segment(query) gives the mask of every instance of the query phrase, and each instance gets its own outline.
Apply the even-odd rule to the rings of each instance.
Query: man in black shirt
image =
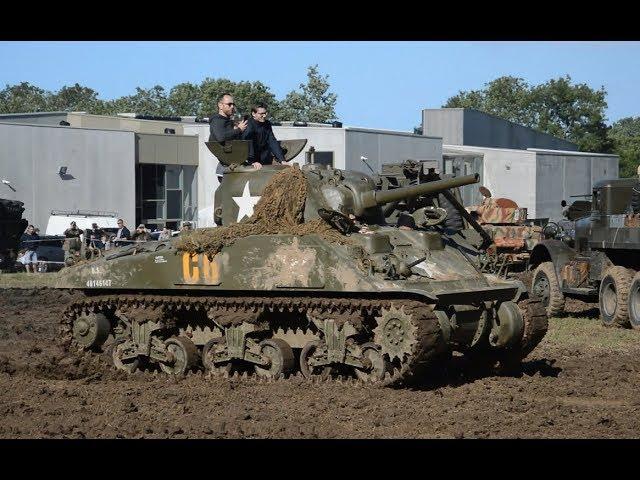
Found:
[[[228,140],[240,139],[241,135],[247,128],[247,120],[240,121],[235,127],[232,117],[235,111],[235,103],[232,95],[225,93],[218,98],[218,113],[211,118],[210,125],[210,136],[209,141],[224,142]]]
[[[232,117],[235,111],[235,105],[233,96],[228,93],[224,93],[218,97],[218,113],[212,116],[210,123],[210,134],[209,141],[223,143],[229,140],[240,140],[242,133],[247,129],[247,120],[243,120],[234,126]],[[219,163],[216,172],[220,181],[223,173],[223,166]]]
[[[282,149],[274,136],[271,123],[266,118],[268,112],[264,104],[260,103],[252,106],[252,118],[249,119],[247,128],[242,134],[242,140],[251,140],[252,144],[249,154],[249,162],[254,168],[259,169],[264,165],[270,165],[277,162],[287,164]]]

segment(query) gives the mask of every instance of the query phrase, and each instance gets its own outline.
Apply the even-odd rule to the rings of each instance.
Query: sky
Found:
[[[533,85],[569,74],[574,83],[585,83],[595,89],[604,87],[608,93],[608,123],[630,116],[640,116],[640,42],[498,42],[490,41],[388,42],[325,41],[177,42],[133,42],[129,41],[91,42],[0,41],[0,88],[25,81],[51,92],[76,83],[97,90],[101,99],[106,100],[135,93],[135,87],[149,88],[159,84],[167,89],[181,82],[199,83],[205,78],[228,78],[234,81],[262,81],[280,100],[306,80],[307,67],[317,64],[321,74],[329,76],[330,91],[337,94],[336,112],[338,119],[348,126],[410,131],[421,123],[421,109],[438,108],[459,91],[482,88],[487,82],[504,75],[521,77]]]

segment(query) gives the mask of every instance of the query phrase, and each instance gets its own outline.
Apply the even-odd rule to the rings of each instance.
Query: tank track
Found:
[[[358,299],[352,298],[285,296],[248,296],[244,297],[152,295],[146,294],[90,295],[86,295],[67,307],[61,321],[61,346],[71,352],[86,355],[86,350],[74,340],[72,330],[74,320],[80,315],[95,313],[113,313],[117,310],[140,309],[152,317],[156,314],[168,315],[187,312],[191,310],[207,312],[213,310],[219,323],[225,322],[227,326],[233,326],[257,317],[256,313],[263,311],[286,314],[307,314],[334,318],[337,324],[349,321],[357,326],[366,317],[371,318],[382,310],[401,305],[406,313],[411,315],[416,340],[402,362],[392,362],[383,379],[373,382],[383,386],[398,386],[412,384],[420,380],[442,343],[439,324],[433,310],[433,306],[413,299],[401,298]],[[354,379],[355,384],[362,381]]]

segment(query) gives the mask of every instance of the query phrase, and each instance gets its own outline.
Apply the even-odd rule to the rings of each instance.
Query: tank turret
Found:
[[[386,204],[441,192],[461,186],[477,183],[480,176],[476,174],[387,190],[378,190],[376,179],[362,172],[337,169],[318,164],[309,164],[302,167],[308,183],[307,198],[304,215],[306,220],[319,218],[318,210],[322,209],[335,211],[346,216],[351,216],[368,223],[385,224],[382,208]],[[259,170],[239,163],[240,159],[246,158],[247,142],[241,141],[234,141],[224,147],[214,142],[207,144],[211,151],[221,158],[221,163],[226,164],[224,179],[215,196],[215,220],[218,225],[230,225],[250,216],[268,181],[276,174],[289,166],[275,165],[264,166]]]

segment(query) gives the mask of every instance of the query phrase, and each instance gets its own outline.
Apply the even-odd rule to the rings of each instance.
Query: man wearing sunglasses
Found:
[[[247,129],[247,120],[243,120],[234,126],[233,116],[235,109],[234,97],[228,93],[224,93],[218,97],[218,113],[212,116],[210,123],[210,134],[209,141],[223,143],[229,140],[240,140],[242,133]],[[217,165],[216,174],[220,183],[223,177],[224,171],[222,164]]]
[[[232,118],[235,111],[235,103],[232,95],[225,93],[218,98],[218,113],[213,116],[210,122],[210,136],[209,141],[224,142],[228,140],[239,140],[242,133],[247,129],[247,120],[240,121],[236,127]]]

